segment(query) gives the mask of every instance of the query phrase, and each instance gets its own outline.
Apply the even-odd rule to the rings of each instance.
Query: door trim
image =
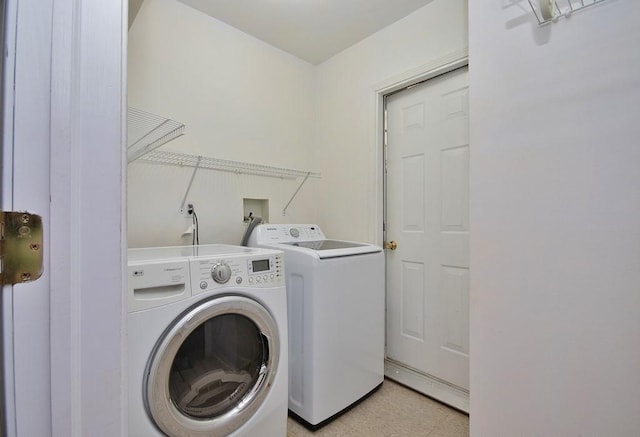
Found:
[[[374,107],[375,137],[371,182],[375,189],[374,211],[368,228],[373,231],[369,239],[379,245],[386,239],[384,226],[385,214],[385,180],[384,159],[385,135],[384,131],[385,115],[385,100],[386,96],[403,89],[469,65],[468,47],[381,82],[373,87],[375,103]],[[469,412],[469,393],[459,388],[446,383],[430,375],[425,374],[395,361],[385,358],[385,376],[389,378],[410,386],[420,392],[467,413]],[[387,287],[385,278],[385,297],[387,294]],[[386,319],[385,321],[385,339],[386,337]]]
[[[50,345],[51,369],[51,434],[55,436],[127,435],[126,326],[126,302],[125,298],[127,261],[125,194],[126,188],[126,115],[127,3],[122,0],[95,2],[72,0],[54,0],[53,5],[51,55],[51,177],[50,181],[51,247],[50,270],[51,274]]]

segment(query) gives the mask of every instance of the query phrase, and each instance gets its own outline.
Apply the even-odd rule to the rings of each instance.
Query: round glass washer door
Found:
[[[161,338],[149,363],[145,384],[147,409],[158,427],[169,436],[209,436],[226,435],[241,427],[259,408],[269,391],[278,366],[279,348],[277,324],[269,312],[257,302],[242,296],[224,296],[202,302],[179,317]]]

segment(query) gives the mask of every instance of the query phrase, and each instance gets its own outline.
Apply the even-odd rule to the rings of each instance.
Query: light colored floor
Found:
[[[390,380],[386,379],[381,388],[374,394],[354,408],[315,432],[310,431],[291,418],[288,419],[288,437],[302,437],[306,436],[321,437],[338,437],[342,436],[357,437],[372,437],[376,436],[385,437],[464,437],[469,436],[469,419],[467,415],[444,405]]]

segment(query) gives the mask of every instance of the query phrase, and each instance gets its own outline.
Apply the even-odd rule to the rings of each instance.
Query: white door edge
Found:
[[[0,207],[4,210],[13,210],[13,165],[13,147],[8,146],[13,144],[13,130],[5,127],[13,124],[13,86],[15,66],[15,56],[14,52],[17,20],[17,8],[15,2],[5,2],[5,17],[0,12],[0,19],[4,19],[4,39],[2,48],[4,76],[0,73],[0,80],[4,80],[1,104],[3,108],[0,114],[3,118],[3,125],[0,151],[2,168],[0,184],[2,192],[0,194]],[[16,436],[15,421],[15,399],[13,353],[13,339],[12,330],[13,322],[12,311],[13,303],[12,299],[13,285],[6,285],[1,287],[0,304],[0,324],[0,334],[2,338],[0,342],[2,363],[0,369],[3,373],[0,377],[4,379],[3,392],[1,393],[4,411],[3,412],[5,424],[0,423],[0,434],[4,431],[9,436]],[[7,55],[5,56],[5,47],[7,47]],[[2,426],[6,426],[3,431]]]
[[[49,66],[51,38],[51,16],[52,0],[32,4],[13,0],[6,2],[6,41],[2,51],[5,58],[3,112],[3,179],[2,206],[3,210],[26,211],[42,216],[43,227],[43,275],[36,281],[3,287],[4,374],[6,406],[6,435],[50,435],[51,414],[49,350],[49,273],[48,262],[50,250],[49,239],[49,121],[50,117],[49,94]]]

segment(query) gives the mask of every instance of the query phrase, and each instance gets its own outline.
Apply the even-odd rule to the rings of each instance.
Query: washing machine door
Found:
[[[180,316],[159,341],[149,362],[145,385],[147,409],[157,427],[169,436],[224,436],[239,428],[251,418],[267,396],[278,366],[279,348],[277,324],[269,312],[254,300],[241,296],[224,296],[205,301]]]

